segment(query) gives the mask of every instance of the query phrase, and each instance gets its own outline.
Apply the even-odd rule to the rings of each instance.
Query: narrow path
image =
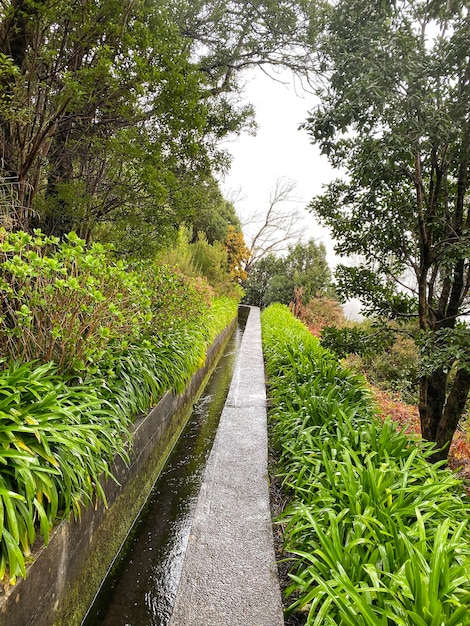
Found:
[[[192,524],[190,537],[170,626],[281,626],[284,622],[273,544],[269,502],[267,467],[266,399],[259,309],[252,308],[247,322],[235,371],[214,444],[206,469]]]

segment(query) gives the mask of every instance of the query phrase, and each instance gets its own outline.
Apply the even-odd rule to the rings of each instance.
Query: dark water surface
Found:
[[[148,499],[81,626],[166,626],[169,621],[182,569],[184,554],[205,465],[212,446],[233,373],[234,366],[241,340],[243,324],[242,318],[235,332],[199,400],[195,405],[191,416],[150,494]]]

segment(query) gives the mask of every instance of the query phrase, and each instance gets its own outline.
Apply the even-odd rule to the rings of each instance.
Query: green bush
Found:
[[[0,245],[0,347],[2,354],[22,362],[39,359],[43,363],[54,361],[60,371],[81,371],[103,358],[109,342],[117,344],[138,338],[143,329],[149,329],[152,321],[151,309],[151,291],[139,279],[138,274],[132,272],[120,261],[113,261],[108,250],[98,243],[86,248],[85,243],[72,232],[63,243],[36,231],[34,236],[22,232],[5,234]]]
[[[38,360],[44,363],[53,361],[62,373],[94,372],[98,365],[128,349],[129,345],[157,336],[162,336],[178,327],[201,326],[210,308],[213,291],[201,278],[189,278],[162,264],[150,263],[138,263],[132,267],[113,257],[110,249],[95,243],[89,247],[72,232],[64,242],[48,237],[37,231],[34,236],[22,232],[5,234],[0,245],[0,349],[4,355],[22,362]]]
[[[383,390],[399,394],[402,401],[413,404],[417,404],[417,396],[419,372],[419,350],[412,336],[416,330],[411,324],[406,327],[399,327],[393,324],[377,324],[376,321],[364,320],[363,322],[341,327],[326,327],[322,329],[321,345],[332,351],[340,358],[345,358],[347,366],[352,367],[364,374],[370,383]]]
[[[279,520],[284,526],[286,558],[291,562],[291,583],[285,594],[293,599],[287,613],[303,610],[307,624],[318,626],[324,625],[373,626],[395,624],[399,626],[456,626],[470,623],[470,533],[468,526],[470,507],[460,481],[449,471],[426,461],[432,452],[431,445],[412,441],[389,421],[382,425],[375,417],[370,397],[362,377],[343,368],[334,359],[283,306],[267,308],[262,317],[263,341],[269,379],[274,437],[280,455],[279,474],[291,501]]]
[[[204,233],[198,233],[196,240],[191,243],[192,232],[184,227],[180,227],[176,242],[173,248],[160,255],[161,260],[189,276],[203,278],[208,282],[218,295],[230,297],[240,302],[243,295],[243,291],[237,280],[236,275],[232,275],[228,260],[228,251],[225,245],[219,241],[214,241],[210,243]]]
[[[130,443],[128,429],[133,419],[155,405],[166,391],[182,392],[192,375],[204,363],[207,346],[237,315],[237,300],[215,297],[211,287],[201,277],[189,278],[162,264],[137,263],[130,267],[113,258],[111,250],[95,244],[90,247],[72,233],[63,243],[37,232],[33,237],[24,233],[4,234],[0,247],[0,345],[6,357],[0,363],[0,578],[14,582],[17,576],[23,576],[32,545],[38,533],[46,542],[55,519],[80,514],[81,508],[96,498],[104,498],[99,476],[110,477],[109,466],[116,453],[126,460]]]

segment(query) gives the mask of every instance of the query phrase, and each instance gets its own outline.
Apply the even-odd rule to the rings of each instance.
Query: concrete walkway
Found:
[[[170,626],[279,626],[284,624],[280,592],[274,553],[270,513],[267,466],[266,400],[259,309],[251,308],[233,378],[212,451],[207,464],[194,518]]]

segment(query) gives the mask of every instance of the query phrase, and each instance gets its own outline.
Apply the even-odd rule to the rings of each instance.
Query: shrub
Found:
[[[342,306],[338,301],[331,298],[319,296],[313,298],[304,305],[301,298],[296,299],[294,313],[301,321],[305,323],[311,332],[319,337],[323,328],[327,326],[340,327],[344,325],[345,319]]]
[[[136,263],[132,267],[113,257],[110,249],[98,244],[86,247],[85,242],[71,232],[63,243],[56,238],[46,237],[38,231],[32,236],[22,232],[5,234],[0,246],[0,347],[5,355],[22,362],[38,360],[44,363],[53,361],[61,372],[75,374],[81,372],[93,373],[106,362],[127,351],[130,345],[137,344],[156,336],[160,337],[179,328],[204,327],[204,319],[210,309],[213,291],[204,279],[187,277],[162,264],[152,263]]]
[[[419,360],[419,352],[415,342],[410,336],[413,332],[413,327],[401,328],[395,325],[381,325],[369,320],[340,328],[334,327],[326,327],[322,330],[321,345],[331,350],[340,358],[345,358],[347,365],[355,368],[366,376],[370,383],[384,390],[399,394],[400,398],[405,402],[417,403],[417,395]]]
[[[3,240],[0,244],[0,348],[3,354],[23,362],[39,359],[43,362],[55,361],[60,371],[81,371],[103,358],[106,348],[111,341],[118,345],[138,337],[143,329],[151,328],[150,291],[121,261],[113,261],[108,250],[98,243],[86,248],[85,243],[72,232],[63,243],[37,231],[34,236],[22,232],[3,234]]]
[[[243,295],[243,290],[239,284],[238,275],[229,263],[229,253],[233,264],[237,262],[233,256],[234,250],[221,242],[217,241],[209,243],[204,233],[198,233],[196,240],[190,244],[191,232],[184,227],[180,227],[175,247],[160,255],[160,259],[169,265],[190,276],[202,278],[208,282],[218,295],[227,296],[240,301]]]

